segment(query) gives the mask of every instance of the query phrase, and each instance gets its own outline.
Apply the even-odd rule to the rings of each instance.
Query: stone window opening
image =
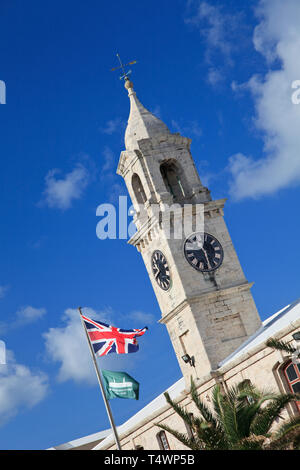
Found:
[[[166,434],[167,433],[163,430],[157,434],[157,438],[160,450],[170,450],[170,448]]]
[[[132,177],[132,187],[136,200],[138,204],[144,204],[147,200],[146,194],[143,187],[140,177],[135,173]]]
[[[166,161],[161,164],[160,169],[161,174],[165,185],[168,192],[172,195],[175,202],[178,201],[183,200],[186,196],[182,179],[182,172],[179,167],[178,164],[173,161]]]

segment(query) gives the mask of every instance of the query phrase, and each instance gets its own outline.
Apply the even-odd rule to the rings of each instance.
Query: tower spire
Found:
[[[125,145],[127,150],[133,150],[138,149],[138,141],[144,139],[156,137],[160,135],[171,134],[165,123],[144,107],[137,97],[133,87],[133,83],[127,78],[125,81],[125,87],[128,91],[128,95],[130,100],[130,111],[127,128],[125,134]]]
[[[125,134],[125,145],[127,150],[133,150],[138,149],[138,141],[144,139],[156,137],[163,135],[169,135],[171,134],[166,124],[147,109],[142,104],[137,97],[133,87],[133,84],[127,76],[125,79],[125,87],[128,91],[128,95],[130,100],[130,112],[128,120],[128,123]]]
[[[119,79],[126,81],[124,85],[127,90],[130,101],[130,111],[127,128],[125,134],[125,144],[126,150],[138,150],[138,141],[143,139],[155,137],[166,134],[170,135],[170,132],[167,126],[158,118],[143,106],[137,97],[133,88],[133,84],[129,77],[131,70],[126,71],[126,66],[136,64],[138,61],[132,61],[126,64],[123,64],[118,53],[117,56],[121,65],[110,70],[113,71],[121,69],[122,73]]]

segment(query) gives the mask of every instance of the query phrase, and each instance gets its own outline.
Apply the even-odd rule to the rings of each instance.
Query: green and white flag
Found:
[[[138,400],[139,396],[139,383],[128,374],[124,372],[118,372],[105,370],[101,370],[102,373],[105,391],[107,399],[117,398],[134,399]]]

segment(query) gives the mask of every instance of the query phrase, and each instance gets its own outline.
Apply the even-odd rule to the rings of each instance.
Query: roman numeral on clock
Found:
[[[223,249],[219,241],[213,236],[211,234],[198,232],[191,235],[185,240],[184,247],[184,254],[186,259],[191,266],[195,269],[201,272],[208,272],[213,271],[220,267],[223,261]]]

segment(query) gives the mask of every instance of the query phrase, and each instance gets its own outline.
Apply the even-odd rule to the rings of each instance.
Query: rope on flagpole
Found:
[[[107,399],[102,381],[100,371],[99,371],[95,355],[93,349],[84,321],[82,317],[81,307],[78,308],[80,315],[82,325],[84,329],[89,346],[90,351],[93,361],[95,367],[96,373],[101,391],[104,402],[111,426],[114,436],[116,444],[118,450],[122,450],[114,421],[109,403]]]

